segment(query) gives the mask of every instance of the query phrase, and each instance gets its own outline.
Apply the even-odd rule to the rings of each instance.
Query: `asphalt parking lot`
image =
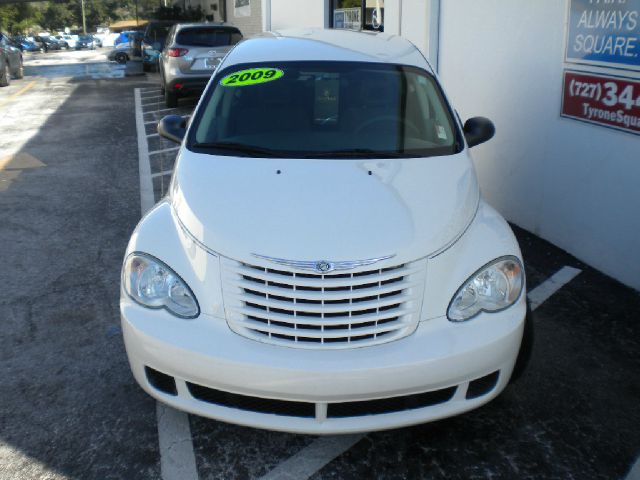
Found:
[[[535,307],[536,342],[528,372],[486,407],[455,418],[399,430],[338,437],[318,437],[272,432],[231,425],[182,413],[158,405],[137,386],[130,373],[120,332],[118,308],[120,267],[127,241],[141,214],[166,193],[177,150],[176,145],[157,136],[156,122],[166,114],[189,115],[196,99],[181,99],[178,109],[165,109],[156,74],[126,78],[123,67],[104,62],[104,52],[62,52],[28,58],[25,78],[0,91],[0,318],[3,324],[0,334],[0,479],[305,479],[639,479],[640,468],[636,463],[640,449],[640,293],[623,286],[530,233],[514,227],[523,252],[530,295]]]

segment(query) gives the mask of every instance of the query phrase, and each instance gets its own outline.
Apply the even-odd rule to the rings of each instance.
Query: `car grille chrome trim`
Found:
[[[322,349],[354,348],[381,344],[407,336],[414,331],[419,320],[426,272],[426,260],[367,270],[366,266],[358,271],[346,273],[314,273],[262,267],[221,257],[224,304],[228,324],[234,332],[256,341],[295,348]]]
[[[258,258],[282,265],[298,269],[314,271],[318,273],[328,273],[332,271],[338,271],[354,269],[359,267],[371,265],[395,257],[395,254],[386,256],[362,260],[342,261],[332,261],[318,260],[312,261],[296,260],[280,259],[282,258],[271,257],[253,253],[252,255]],[[322,270],[318,268],[319,264],[325,264],[327,268]]]

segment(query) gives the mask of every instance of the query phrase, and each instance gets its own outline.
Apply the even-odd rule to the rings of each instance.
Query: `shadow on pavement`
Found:
[[[135,383],[129,371],[120,330],[118,308],[120,265],[129,236],[139,218],[138,164],[133,102],[133,82],[126,80],[97,80],[79,84],[61,107],[49,117],[36,135],[17,153],[24,158],[33,158],[45,165],[24,171],[0,195],[0,282],[3,286],[0,301],[0,375],[3,380],[0,386],[0,478],[126,479],[159,477],[155,404]]]

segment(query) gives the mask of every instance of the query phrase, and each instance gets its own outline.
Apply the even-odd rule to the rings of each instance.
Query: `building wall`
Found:
[[[435,68],[437,64],[438,48],[438,36],[439,10],[440,0],[385,0],[385,33],[400,35],[410,41],[421,50]]]
[[[640,137],[625,133],[560,117],[567,0],[441,0],[439,71],[445,87],[463,119],[478,115],[487,116],[495,122],[497,131],[494,140],[472,149],[484,196],[511,221],[565,249],[587,263],[640,290]],[[640,76],[623,72],[627,76]]]
[[[262,0],[250,0],[250,16],[236,16],[236,12],[234,6],[236,0],[226,0],[227,21],[240,29],[246,39],[247,38],[263,32]]]
[[[302,27],[324,27],[326,18],[328,11],[328,1],[322,0],[270,0],[271,16],[271,30],[275,30]]]

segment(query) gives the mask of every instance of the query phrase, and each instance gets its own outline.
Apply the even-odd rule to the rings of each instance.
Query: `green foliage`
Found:
[[[5,5],[0,7],[0,31],[12,31],[12,27],[17,21],[17,8],[13,5]]]
[[[64,3],[46,1],[12,4],[0,6],[0,30],[18,33],[39,30],[59,31],[67,27],[82,26],[82,13],[81,0],[69,0]],[[87,31],[94,31],[97,26],[106,26],[116,21],[136,18],[136,0],[84,0]],[[163,0],[137,0],[137,13],[140,20],[148,19],[169,20],[194,21],[202,20],[203,14],[200,8],[195,9],[189,8],[184,12],[179,6],[163,7]]]
[[[50,2],[49,2],[43,14],[40,24],[44,29],[52,32],[57,31],[64,30],[65,27],[75,23],[76,18],[73,12],[68,5]]]

